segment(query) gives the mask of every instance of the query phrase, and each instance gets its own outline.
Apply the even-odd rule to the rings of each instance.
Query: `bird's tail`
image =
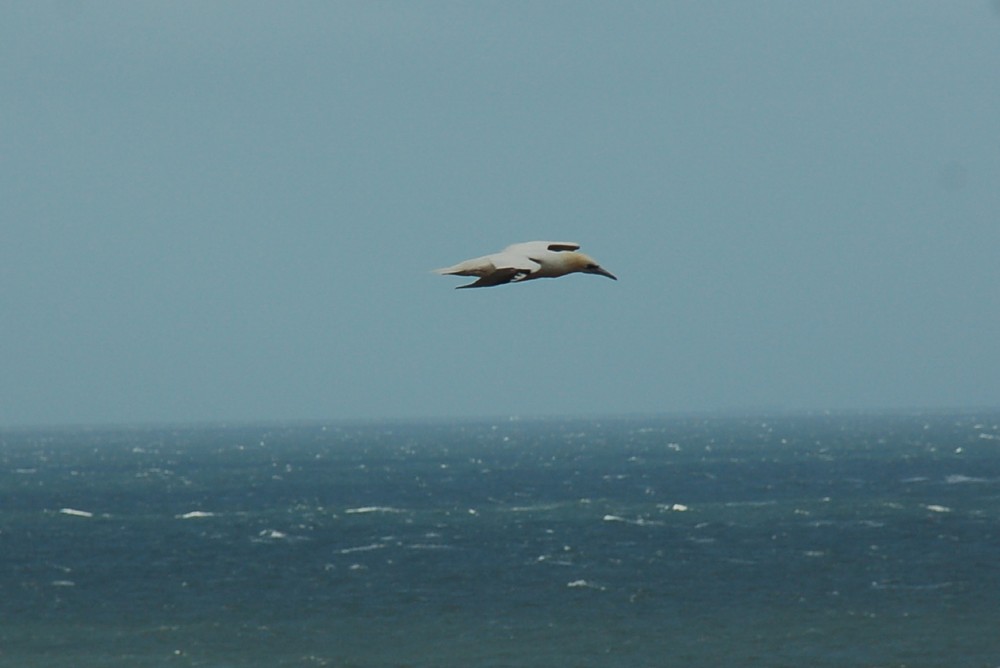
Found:
[[[433,273],[443,275],[483,276],[488,272],[481,261],[476,260],[468,260],[452,266],[433,270]],[[488,268],[492,270],[492,264]]]

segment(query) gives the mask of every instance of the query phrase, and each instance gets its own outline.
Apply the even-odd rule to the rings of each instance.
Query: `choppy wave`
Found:
[[[309,426],[4,435],[0,442],[0,599],[2,664],[55,666],[158,665],[171,660],[193,665],[521,665],[660,665],[665,655],[693,668],[726,665],[738,657],[761,657],[757,665],[950,665],[957,645],[967,665],[993,665],[1000,651],[995,635],[1000,572],[991,566],[1000,515],[1000,463],[993,438],[997,417],[917,415],[595,421],[515,421],[499,424],[376,425],[325,429]]]

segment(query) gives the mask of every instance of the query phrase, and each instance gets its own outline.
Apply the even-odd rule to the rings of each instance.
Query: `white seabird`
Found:
[[[487,287],[540,278],[556,278],[572,273],[587,273],[600,275],[617,280],[613,274],[603,268],[592,258],[578,251],[580,244],[571,242],[533,241],[510,245],[501,252],[467,260],[450,267],[435,270],[437,274],[448,275],[474,276],[479,278],[473,283],[457,287],[462,288]]]

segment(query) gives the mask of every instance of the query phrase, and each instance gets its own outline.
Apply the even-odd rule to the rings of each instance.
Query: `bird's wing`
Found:
[[[515,268],[502,268],[481,277],[473,283],[459,286],[457,288],[468,288],[489,287],[501,285],[515,281],[521,280],[529,274],[526,271]]]
[[[580,249],[580,244],[573,242],[539,241],[530,241],[511,245],[504,249],[503,253],[509,252],[527,255],[547,251],[557,252],[562,251],[574,251]]]
[[[524,280],[541,269],[540,264],[521,254],[504,251],[486,257],[491,271],[477,273],[467,272],[448,272],[452,273],[462,273],[462,275],[475,275],[480,277],[478,281],[471,284],[458,286],[462,288],[481,287],[489,287]]]
[[[533,260],[525,254],[520,252],[512,252],[508,249],[504,251],[488,257],[497,271],[504,270],[514,270],[518,272],[530,274],[537,271],[542,267],[539,263]]]
[[[439,274],[470,276],[475,276],[480,279],[471,284],[458,286],[463,288],[476,287],[489,287],[525,279],[541,269],[541,265],[522,254],[504,251],[500,253],[464,261],[451,267],[435,270]]]

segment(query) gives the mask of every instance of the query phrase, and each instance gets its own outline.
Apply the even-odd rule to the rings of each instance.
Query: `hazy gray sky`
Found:
[[[118,422],[597,414],[772,408],[821,409],[1000,406],[1000,10],[989,0],[632,2],[38,2],[0,3],[0,425]],[[490,289],[455,291],[460,281],[428,270],[533,239],[576,240],[621,280],[582,275]]]

